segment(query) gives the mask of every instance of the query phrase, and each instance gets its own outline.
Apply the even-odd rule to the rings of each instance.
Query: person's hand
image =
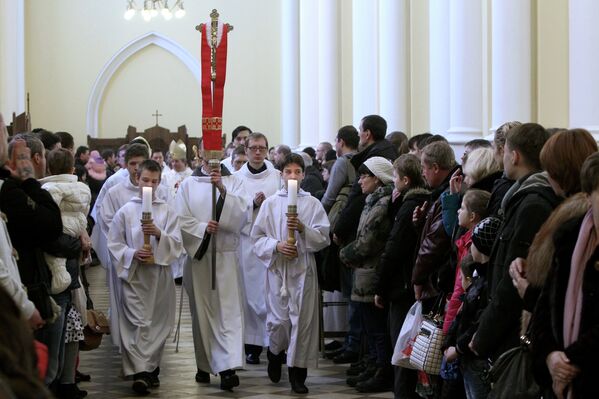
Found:
[[[399,198],[401,194],[402,193],[395,188],[394,188],[392,192],[392,202],[395,202],[397,198]]]
[[[414,287],[415,299],[418,300],[416,301],[421,300],[423,291],[423,285],[414,285]]]
[[[282,254],[286,257],[290,259],[296,258],[298,255],[296,246],[288,243],[286,242],[278,242],[276,247],[278,252]]]
[[[220,168],[220,163],[218,168],[210,169],[210,182],[215,185],[218,190],[220,191],[222,197],[226,191],[226,190],[222,182],[222,178]]]
[[[384,307],[384,301],[382,297],[378,295],[375,295],[374,298],[374,305],[378,308],[383,309]]]
[[[81,233],[80,238],[81,244],[81,248],[83,252],[86,252],[90,250],[92,246],[91,240],[87,232],[85,230]]]
[[[412,221],[414,224],[418,224],[426,211],[426,210],[428,206],[428,201],[426,201],[419,207],[415,207],[413,212]]]
[[[474,337],[477,335],[475,334],[472,339],[469,343],[468,346],[471,352],[472,351],[476,356],[480,356],[476,349],[475,350],[474,343]]]
[[[28,321],[30,327],[34,330],[40,329],[41,328],[45,325],[45,321],[42,319],[40,314],[38,310],[34,308],[34,310]]]
[[[140,249],[134,252],[134,259],[135,259],[141,262],[145,262],[145,261],[153,256],[153,254],[151,250]]]
[[[510,264],[509,273],[511,278],[514,286],[517,290],[520,297],[523,298],[529,283],[525,276],[526,276],[525,270],[526,268],[526,260],[522,258],[517,258]]]
[[[564,393],[566,389],[569,384],[562,381],[553,381],[552,384],[552,389],[557,398],[558,399],[564,399],[565,397]]]
[[[161,230],[153,223],[142,223],[142,230],[145,236],[146,235],[152,235],[156,237],[158,240],[161,236]]]
[[[452,362],[458,359],[458,353],[456,350],[455,346],[451,346],[445,350],[444,354],[446,358],[447,362]]]
[[[461,168],[458,168],[452,175],[450,179],[450,184],[449,186],[450,190],[450,194],[457,194],[461,192],[463,180],[463,176],[462,173]]]
[[[218,232],[219,224],[217,221],[211,220],[208,223],[207,227],[206,229],[208,233],[213,235],[217,233]]]
[[[287,219],[287,226],[289,229],[298,231],[303,234],[305,228],[304,224],[299,220],[297,216],[288,216]]]
[[[572,365],[564,352],[560,351],[553,351],[547,356],[546,361],[547,366],[550,373],[553,381],[556,381],[564,383],[569,384],[573,379],[580,371],[580,369],[574,365]]]
[[[14,140],[14,142],[10,159],[7,166],[12,175],[15,179],[23,181],[30,178],[35,178],[33,166],[31,159],[31,151],[26,145],[25,141],[21,139]]]
[[[257,192],[253,201],[255,207],[260,207],[262,203],[265,199],[266,197],[264,193],[262,192]]]
[[[332,239],[335,244],[339,246],[340,244],[340,240],[336,234],[333,234]]]

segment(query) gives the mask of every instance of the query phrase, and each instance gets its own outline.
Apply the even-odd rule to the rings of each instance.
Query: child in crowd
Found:
[[[329,222],[325,210],[319,201],[308,193],[300,189],[297,193],[297,216],[288,216],[288,189],[290,180],[296,180],[298,189],[304,176],[304,161],[299,154],[289,154],[282,163],[282,177],[286,187],[266,199],[262,204],[251,233],[255,252],[259,259],[267,269],[266,292],[267,320],[267,331],[269,336],[268,361],[268,375],[272,382],[279,382],[281,375],[281,367],[286,358],[291,386],[294,392],[304,394],[309,393],[305,383],[308,367],[317,367],[319,338],[318,317],[318,298],[319,294],[314,253],[329,245]],[[292,244],[287,241],[290,229],[295,236],[296,244]]]
[[[487,264],[500,224],[500,219],[489,217],[478,223],[472,231],[471,242],[471,254],[467,254],[462,260],[460,282],[464,293],[461,297],[462,302],[460,310],[454,320],[446,338],[445,353],[447,361],[451,362],[460,359],[460,369],[462,373],[466,395],[468,399],[486,398],[490,392],[490,388],[485,378],[485,373],[488,368],[487,360],[478,356],[471,351],[468,346],[478,326],[478,317],[487,305],[487,281],[486,277],[487,269]]]
[[[166,340],[174,323],[175,307],[175,286],[169,265],[180,256],[182,249],[181,233],[176,213],[155,193],[161,181],[161,168],[158,163],[152,160],[144,160],[137,168],[137,178],[140,197],[134,197],[116,212],[110,227],[108,237],[108,247],[113,259],[113,266],[117,275],[121,280],[120,290],[122,299],[119,304],[118,319],[122,352],[123,374],[127,377],[134,377],[133,390],[139,394],[147,394],[149,388],[159,387],[159,367]],[[141,224],[143,187],[152,187],[151,223]],[[143,249],[145,233],[151,236],[150,242],[152,250]]]
[[[77,181],[77,177],[74,173],[74,158],[72,153],[65,149],[59,148],[48,152],[47,165],[50,175],[40,180],[43,189],[48,191],[60,208],[64,233],[76,238],[87,234],[87,215],[89,211],[91,196],[90,190],[86,184]],[[71,283],[71,278],[66,268],[66,258],[55,257],[45,252],[44,256],[52,274],[51,293],[56,294],[60,293],[67,289]]]

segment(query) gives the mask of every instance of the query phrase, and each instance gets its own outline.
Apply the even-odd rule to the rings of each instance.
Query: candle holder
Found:
[[[295,234],[295,230],[288,228],[288,236],[286,242],[291,245],[295,245],[296,243]],[[292,217],[297,217],[297,205],[288,205],[288,210],[286,214],[287,218]]]
[[[143,225],[152,224],[153,222],[152,216],[151,212],[142,212],[142,216],[141,223]],[[153,249],[150,243],[150,235],[146,234],[144,234],[144,242],[143,249],[152,253],[153,253]],[[145,264],[151,264],[155,263],[155,260],[153,255],[142,262]]]

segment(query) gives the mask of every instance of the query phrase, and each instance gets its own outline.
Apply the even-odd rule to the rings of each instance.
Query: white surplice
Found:
[[[267,325],[270,351],[276,355],[283,351],[287,351],[287,363],[288,367],[312,368],[317,366],[319,338],[318,286],[316,265],[314,253],[330,245],[329,232],[329,220],[323,207],[319,201],[303,190],[299,190],[297,202],[298,218],[306,226],[303,233],[295,232],[298,257],[291,260],[276,252],[277,242],[287,241],[287,191],[283,189],[265,200],[255,221],[251,234],[254,245],[254,250],[258,258],[267,269],[266,290]],[[284,286],[288,294],[283,296],[280,289]]]
[[[178,172],[174,169],[170,169],[166,172],[163,173],[162,181],[167,188],[169,193],[168,199],[169,203],[173,202],[179,187],[184,180],[192,175],[193,171],[188,167],[184,171]],[[187,256],[184,252],[179,258],[172,263],[171,268],[173,274],[173,278],[178,278],[183,276],[183,268],[187,260]]]
[[[266,270],[253,251],[250,235],[251,227],[242,231],[240,245],[238,251],[239,260],[244,292],[244,299],[245,343],[260,346],[268,346],[268,336],[266,332],[266,313],[265,292]],[[267,198],[276,193],[282,186],[280,172],[274,168],[270,168],[255,174],[250,171],[247,162],[234,174],[242,179],[251,206],[253,207],[253,200],[257,192],[263,192]],[[260,208],[254,208],[252,218],[252,225],[258,214]]]
[[[223,176],[222,181],[227,190],[217,233],[209,239],[216,239],[216,288],[212,291],[211,242],[201,261],[194,258],[203,240],[208,236],[206,232],[207,224],[212,218],[212,185],[208,176],[192,176],[183,181],[175,199],[175,208],[179,216],[183,244],[188,257],[183,274],[183,283],[190,299],[190,304],[196,361],[198,369],[215,374],[221,371],[243,367],[244,363],[243,348],[243,312],[240,281],[236,251],[239,244],[241,230],[250,222],[250,208],[240,180],[235,176]],[[217,191],[217,201],[221,194]]]
[[[108,233],[113,219],[118,210],[130,201],[131,199],[139,196],[139,187],[133,184],[128,177],[108,190],[99,209],[98,223],[107,242]],[[112,340],[114,345],[120,346],[121,341],[119,336],[118,325],[119,316],[118,312],[120,308],[121,296],[122,291],[120,288],[121,282],[110,259],[106,265],[107,271],[107,283],[109,288],[110,304],[110,315],[111,331],[115,329],[116,333],[111,333]],[[159,185],[154,196],[166,202],[167,194],[166,187]]]
[[[112,257],[113,270],[120,281],[120,298],[117,323],[111,323],[111,332],[115,332],[113,325],[118,327],[124,376],[129,376],[142,372],[151,372],[159,366],[165,343],[174,324],[176,307],[175,288],[170,269],[171,262],[179,256],[183,249],[177,214],[161,199],[154,199],[152,206],[152,222],[161,230],[161,237],[157,240],[155,236],[151,236],[150,243],[153,249],[154,264],[142,264],[134,258],[135,252],[143,247],[144,239],[141,222],[142,204],[140,197],[135,197],[119,209],[114,216],[108,233],[108,247]]]

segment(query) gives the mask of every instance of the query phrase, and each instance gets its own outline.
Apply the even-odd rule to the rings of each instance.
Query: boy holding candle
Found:
[[[120,291],[121,300],[117,314],[124,376],[134,378],[133,390],[140,394],[146,394],[149,388],[158,387],[160,383],[158,379],[159,365],[165,344],[174,322],[175,308],[175,289],[169,265],[182,253],[182,242],[178,218],[163,199],[156,197],[155,193],[161,181],[161,169],[158,163],[152,160],[145,160],[138,165],[137,174],[139,189],[142,199],[134,197],[115,213],[108,235],[108,245],[117,277],[121,280]],[[151,249],[144,249],[144,235],[150,236]]]
[[[294,393],[309,393],[305,383],[308,367],[317,367],[319,335],[318,286],[314,253],[329,245],[329,221],[324,209],[318,200],[298,187],[304,176],[304,163],[302,157],[296,154],[289,154],[282,163],[282,175],[285,187],[264,201],[256,219],[251,234],[254,245],[254,251],[260,261],[267,269],[266,289],[267,329],[269,337],[268,362],[268,375],[272,382],[279,382],[281,375],[281,367],[286,358],[291,386]]]

